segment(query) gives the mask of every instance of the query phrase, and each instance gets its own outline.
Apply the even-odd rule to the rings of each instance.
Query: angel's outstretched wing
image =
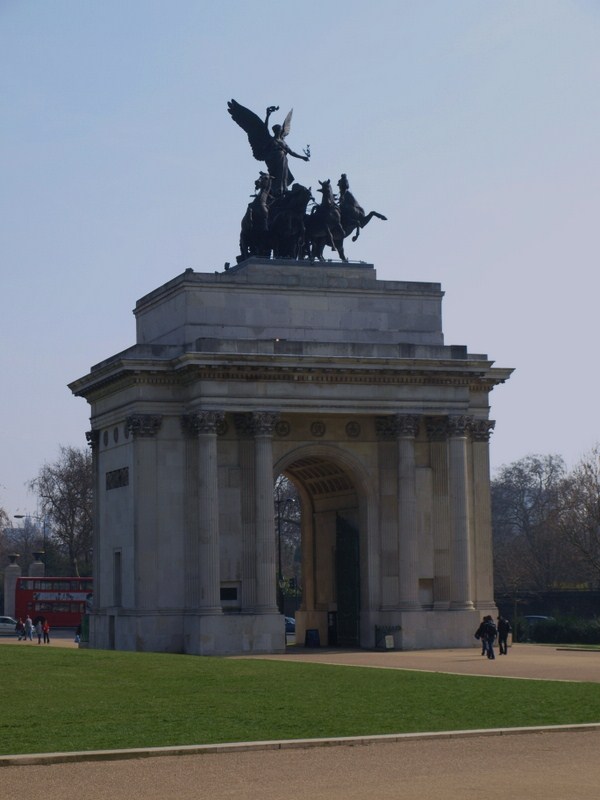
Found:
[[[263,121],[253,112],[232,99],[228,104],[228,110],[232,118],[246,133],[254,156],[258,161],[265,161],[265,155],[271,143],[271,137]]]
[[[283,123],[282,128],[282,137],[284,138],[289,134],[291,126],[291,121],[293,113],[293,109],[291,109],[287,115]]]

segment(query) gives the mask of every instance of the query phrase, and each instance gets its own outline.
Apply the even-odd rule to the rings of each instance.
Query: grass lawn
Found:
[[[1,647],[0,658],[3,689],[0,716],[0,754],[8,754],[334,736],[343,736],[493,727],[595,722],[600,720],[600,684],[515,680],[284,662],[90,650]]]

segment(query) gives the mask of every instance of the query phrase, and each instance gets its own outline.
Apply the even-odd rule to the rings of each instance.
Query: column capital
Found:
[[[408,415],[399,414],[395,416],[395,422],[397,434],[398,437],[417,437],[419,430],[420,417],[417,415],[406,414]]]
[[[477,419],[473,421],[472,430],[472,437],[475,442],[489,442],[491,435],[492,434],[496,424],[495,420],[487,420]]]
[[[225,416],[224,412],[216,410],[201,410],[190,414],[182,415],[181,420],[182,427],[190,436],[195,437],[201,434],[217,434],[221,432],[225,425]]]
[[[134,436],[134,438],[141,437],[152,437],[156,435],[160,428],[162,423],[162,415],[154,414],[133,414],[126,417],[126,431]]]
[[[239,433],[246,436],[271,436],[280,417],[280,411],[274,411],[260,410],[247,413],[242,413],[236,414],[234,418],[236,427]]]
[[[99,445],[100,437],[100,430],[94,429],[85,432],[87,443],[91,448],[93,452],[97,450]]]
[[[448,435],[451,437],[467,437],[472,430],[474,418],[469,415],[452,415],[447,418],[447,425]]]
[[[386,440],[393,440],[402,437],[409,437],[413,438],[417,436],[419,430],[420,416],[412,414],[396,414],[392,415],[376,417],[375,421],[377,437]]]
[[[280,416],[279,412],[273,411],[254,411],[252,414],[252,421],[255,436],[260,435],[272,436],[274,428]]]

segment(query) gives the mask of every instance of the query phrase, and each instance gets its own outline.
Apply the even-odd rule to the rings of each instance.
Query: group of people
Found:
[[[42,639],[45,644],[50,643],[50,627],[47,619],[38,616],[34,622],[28,614],[24,622],[20,617],[16,623],[15,630],[19,641],[33,641],[34,632],[38,639],[38,644],[42,644]]]
[[[491,615],[486,615],[475,633],[475,638],[480,639],[482,646],[481,655],[486,655],[490,659],[495,659],[494,644],[498,638],[499,655],[508,655],[508,636],[512,629],[508,620],[502,616],[497,617],[497,624],[495,624]]]

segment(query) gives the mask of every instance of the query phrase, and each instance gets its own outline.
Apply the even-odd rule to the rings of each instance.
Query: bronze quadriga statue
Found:
[[[253,112],[232,99],[228,104],[228,110],[234,121],[246,132],[254,157],[266,164],[268,172],[261,172],[255,183],[255,192],[242,220],[238,262],[252,256],[271,258],[324,260],[324,248],[328,246],[338,253],[341,260],[347,261],[343,245],[344,238],[355,231],[352,241],[374,216],[385,221],[385,216],[374,211],[366,214],[350,191],[346,174],[342,174],[338,184],[340,191],[339,200],[333,193],[330,180],[320,181],[321,202],[307,214],[308,203],[313,200],[310,189],[295,182],[289,167],[288,156],[307,161],[311,158],[309,145],[301,155],[293,151],[285,141],[290,129],[293,110],[288,113],[282,125],[273,125],[271,134],[269,130],[269,118],[278,106],[267,107],[264,122]]]

